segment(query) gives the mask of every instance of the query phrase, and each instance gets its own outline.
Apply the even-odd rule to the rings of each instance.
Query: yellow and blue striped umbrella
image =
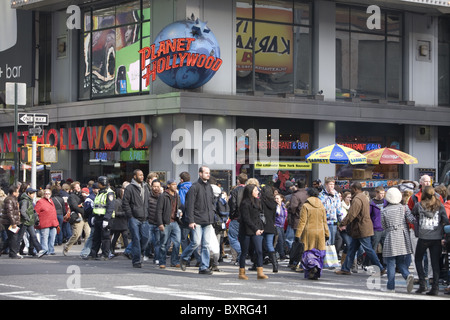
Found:
[[[306,161],[310,163],[337,164],[367,164],[367,158],[363,155],[357,151],[339,144],[334,144],[328,146],[317,149],[306,155]]]

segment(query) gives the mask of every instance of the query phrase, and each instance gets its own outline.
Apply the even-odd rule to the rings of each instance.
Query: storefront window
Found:
[[[304,1],[265,1],[257,0],[255,1],[237,1],[236,11],[237,17],[236,35],[237,55],[237,92],[242,93],[253,91],[262,91],[267,94],[292,93],[301,95],[310,93],[311,75],[311,3]]]
[[[141,0],[97,10],[84,12],[84,30],[82,34],[82,50],[80,66],[79,100],[143,92],[149,89],[142,84],[141,78],[139,49],[150,45],[150,2]]]
[[[305,162],[305,157],[311,150],[313,134],[313,123],[310,121],[304,121],[296,119],[253,119],[246,117],[239,117],[236,124],[238,128],[249,134],[237,140],[236,144],[237,148],[236,153],[236,174],[245,173],[250,177],[256,178],[262,184],[272,185],[278,188],[281,182],[294,179],[296,180],[302,178],[309,182],[311,175],[312,165]],[[275,149],[278,154],[278,159],[275,159],[272,149]],[[278,137],[274,137],[275,129],[278,129]],[[257,143],[252,144],[252,139],[257,139]],[[253,129],[255,133],[254,137],[251,133]],[[256,147],[255,151],[252,146]]]
[[[370,15],[366,12],[367,8],[362,8],[342,6],[337,6],[336,15],[336,98],[348,98],[355,97],[367,100],[378,99],[385,99],[393,101],[398,101],[402,99],[402,14],[382,11],[375,27],[367,23]]]

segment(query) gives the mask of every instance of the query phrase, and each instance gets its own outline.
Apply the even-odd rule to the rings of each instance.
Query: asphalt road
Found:
[[[248,281],[238,280],[238,266],[233,266],[227,258],[220,266],[221,272],[216,272],[212,275],[200,275],[196,267],[188,267],[186,271],[169,267],[163,270],[149,261],[143,264],[143,269],[133,268],[130,260],[123,256],[116,257],[108,261],[83,260],[78,257],[80,246],[74,246],[67,257],[61,254],[62,247],[57,247],[57,254],[53,256],[45,256],[40,259],[28,257],[20,260],[10,259],[4,255],[0,259],[0,300],[138,300],[183,301],[174,311],[182,312],[181,308],[189,301],[215,301],[225,310],[224,302],[230,303],[251,300],[257,301],[257,305],[263,305],[265,301],[336,300],[449,300],[450,296],[443,294],[443,287],[438,297],[406,293],[406,284],[401,275],[397,275],[396,293],[387,293],[382,291],[386,286],[386,275],[380,278],[362,270],[350,276],[336,275],[333,270],[324,270],[321,279],[316,281],[304,279],[303,273],[294,272],[287,268],[287,262],[281,262],[279,274],[272,273],[271,264],[264,267],[268,280],[256,280],[256,272],[247,271]]]

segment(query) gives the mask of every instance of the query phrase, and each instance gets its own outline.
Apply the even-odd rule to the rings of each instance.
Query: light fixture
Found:
[[[23,6],[28,5],[35,3],[45,1],[43,0],[11,0],[11,8],[14,9],[19,8]]]
[[[419,4],[437,6],[450,7],[450,1],[438,0],[400,0],[404,2],[409,2]]]

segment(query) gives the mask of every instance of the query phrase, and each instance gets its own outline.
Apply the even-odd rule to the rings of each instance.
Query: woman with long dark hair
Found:
[[[250,247],[251,242],[253,245],[256,257],[256,261],[257,279],[265,279],[269,278],[263,273],[263,252],[262,248],[263,240],[264,225],[260,217],[261,210],[261,206],[259,198],[259,191],[256,185],[250,184],[245,187],[243,194],[243,198],[239,207],[240,215],[240,219],[239,240],[241,247],[241,253],[239,262],[240,266],[239,271],[239,279],[248,280],[248,278],[245,274],[245,259]]]
[[[441,242],[444,234],[444,225],[448,225],[449,221],[445,209],[440,200],[439,196],[431,186],[426,186],[422,192],[421,201],[415,204],[412,213],[418,221],[418,240],[415,255],[415,263],[419,278],[419,288],[415,293],[423,293],[426,289],[426,285],[424,269],[422,263],[423,257],[427,249],[429,249],[431,258],[431,263],[433,271],[433,280],[432,289],[426,294],[431,295],[437,295],[439,290],[439,282],[440,270],[439,261],[442,251],[442,246]]]

